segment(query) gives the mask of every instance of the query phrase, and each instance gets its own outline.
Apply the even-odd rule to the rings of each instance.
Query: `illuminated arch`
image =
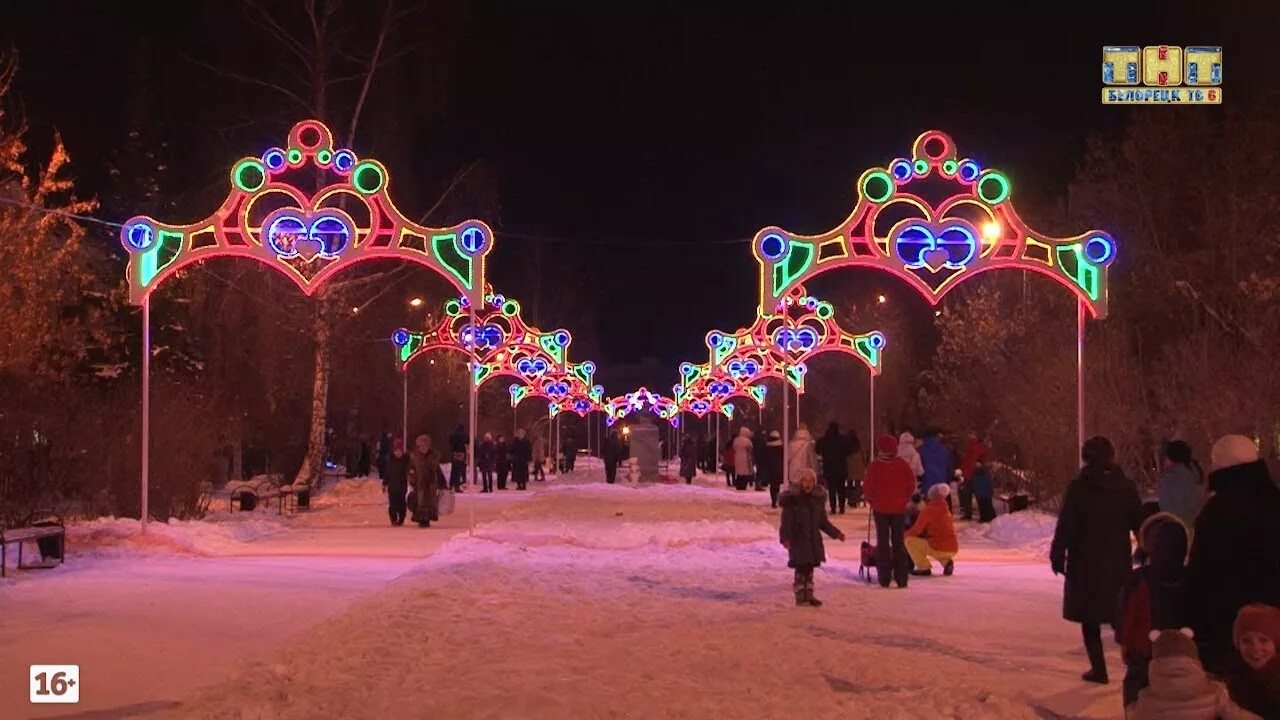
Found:
[[[132,217],[122,227],[121,242],[130,256],[126,273],[131,303],[142,304],[161,283],[184,267],[212,257],[242,257],[257,260],[289,277],[308,296],[342,269],[366,260],[395,258],[427,266],[446,279],[471,302],[482,302],[486,258],[494,243],[491,229],[478,219],[436,229],[415,224],[396,208],[389,193],[389,173],[379,161],[359,158],[349,149],[335,147],[332,131],[316,119],[297,123],[289,133],[284,147],[269,148],[259,157],[246,157],[232,165],[230,193],[222,205],[207,218],[185,225],[164,223],[147,216]],[[300,188],[294,181],[312,181],[319,176],[323,185],[312,194]]]
[[[1011,201],[1011,184],[1005,174],[958,155],[953,140],[941,131],[928,131],[917,137],[910,156],[864,172],[857,182],[858,199],[849,217],[830,231],[814,236],[799,235],[776,227],[766,227],[756,234],[752,248],[760,267],[760,310],[763,314],[797,285],[819,274],[842,267],[872,267],[900,276],[933,305],[959,283],[987,271],[1005,268],[1032,271],[1051,277],[1075,293],[1094,317],[1105,317],[1108,308],[1107,277],[1118,248],[1109,233],[1096,230],[1058,239],[1033,229],[1018,216]],[[943,183],[954,193],[934,205],[912,190],[930,183]]]

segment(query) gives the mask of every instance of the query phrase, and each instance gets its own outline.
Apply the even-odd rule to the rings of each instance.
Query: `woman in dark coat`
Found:
[[[515,434],[515,438],[510,445],[510,456],[512,479],[519,490],[525,491],[529,477],[529,465],[533,457],[532,444],[526,437],[524,429],[518,429]]]
[[[772,507],[776,508],[778,504],[781,483],[783,479],[783,445],[780,433],[775,430],[770,432],[763,456],[762,466],[766,468]]]
[[[441,460],[440,456],[432,447],[430,437],[424,434],[416,437],[414,450],[410,455],[410,479],[412,483],[416,500],[412,509],[412,519],[421,527],[428,527],[431,521],[438,519],[438,492],[442,485],[443,473],[440,468]]]
[[[695,437],[691,435],[685,435],[682,441],[679,453],[680,463],[679,475],[686,480],[686,484],[691,484],[693,478],[696,474],[697,452],[697,441]]]
[[[1105,684],[1108,680],[1101,636],[1101,624],[1115,625],[1118,596],[1132,568],[1130,535],[1138,532],[1142,519],[1141,501],[1135,486],[1114,462],[1114,448],[1107,438],[1096,436],[1086,441],[1081,451],[1085,466],[1067,488],[1051,547],[1051,565],[1054,573],[1065,575],[1063,614],[1065,619],[1081,624],[1085,647],[1091,667],[1082,677],[1084,681]]]
[[[495,444],[495,465],[497,477],[497,486],[499,490],[505,490],[507,487],[507,482],[508,476],[511,471],[511,445],[503,435],[499,435]]]
[[[382,462],[382,480],[388,499],[388,510],[391,523],[396,526],[403,525],[406,515],[406,496],[410,462],[409,455],[404,452],[403,440],[396,438],[391,443],[391,451]]]
[[[796,604],[818,607],[823,603],[814,596],[813,570],[826,560],[822,532],[839,541],[845,541],[845,535],[829,521],[826,512],[827,494],[825,489],[817,485],[816,474],[807,468],[799,474],[798,480],[787,488],[778,499],[782,509],[779,537],[780,542],[788,551],[788,567],[794,568],[794,589]]]

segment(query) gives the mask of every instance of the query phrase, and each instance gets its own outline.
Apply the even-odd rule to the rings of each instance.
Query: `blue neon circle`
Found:
[[[762,255],[767,259],[773,261],[782,257],[786,250],[786,242],[784,238],[776,233],[770,233],[762,238],[760,246]]]
[[[263,162],[269,170],[276,171],[282,169],[285,165],[286,159],[283,151],[277,148],[273,148],[265,152],[262,157]]]
[[[869,342],[872,347],[876,349],[880,349],[884,347],[885,343],[885,338],[881,333],[875,332],[870,335]]]
[[[464,229],[460,234],[460,239],[462,247],[468,252],[473,254],[478,253],[486,247],[487,243],[487,237],[483,230],[478,227],[472,226]]]
[[[569,336],[567,332],[562,330],[555,333],[553,337],[554,342],[559,346],[564,347],[569,343]]]
[[[583,370],[588,374],[592,374],[596,372],[596,365],[591,361],[585,361],[582,366]]]
[[[348,172],[354,165],[356,161],[355,155],[349,150],[344,149],[336,152],[333,157],[332,166],[340,172]]]
[[[1087,241],[1084,246],[1084,254],[1087,259],[1094,263],[1099,264],[1104,263],[1111,259],[1114,253],[1114,246],[1108,239],[1100,236],[1094,236]]]
[[[137,223],[128,228],[126,234],[126,238],[129,245],[139,250],[145,250],[149,248],[153,242],[154,236],[152,228],[148,225],[144,223]]]
[[[680,364],[679,368],[681,375],[688,375],[692,373],[693,367],[691,363],[685,362]]]
[[[891,167],[891,171],[896,180],[903,181],[908,180],[911,176],[912,172],[912,168],[911,164],[904,160],[898,160],[893,163]]]
[[[958,170],[958,176],[963,180],[967,182],[971,182],[979,176],[980,172],[979,166],[971,160],[966,160],[960,163]]]
[[[708,337],[709,342],[713,345],[717,346],[721,345],[724,336],[717,332],[712,332]]]
[[[409,335],[407,331],[403,329],[398,329],[393,333],[392,338],[393,343],[398,346],[403,346],[407,344],[409,340]]]

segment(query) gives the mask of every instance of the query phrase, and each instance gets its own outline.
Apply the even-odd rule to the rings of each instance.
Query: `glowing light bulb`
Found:
[[[934,314],[935,316],[936,317],[941,316],[942,312],[941,310],[935,310]]]
[[[881,294],[877,296],[877,302],[881,304],[883,304],[887,302],[887,298],[885,295]]]
[[[999,239],[1002,234],[1002,228],[999,222],[989,221],[983,224],[981,230],[983,238],[989,241],[993,241]]]
[[[419,297],[415,297],[409,301],[409,305],[413,307],[420,307],[424,301]]]
[[[359,312],[360,308],[358,306],[354,306],[350,309],[353,314],[357,314]]]

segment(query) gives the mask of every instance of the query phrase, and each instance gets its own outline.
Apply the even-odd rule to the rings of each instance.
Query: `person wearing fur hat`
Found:
[[[1244,708],[1265,718],[1280,718],[1280,660],[1275,652],[1280,640],[1280,607],[1254,603],[1242,608],[1236,619],[1233,629],[1233,637],[1235,645],[1239,651],[1244,667],[1228,677],[1228,687],[1233,700]]]
[[[877,537],[876,552],[877,577],[881,587],[888,587],[892,578],[900,589],[907,587],[910,561],[904,541],[905,517],[908,503],[915,490],[917,480],[909,464],[898,455],[899,445],[893,436],[885,434],[876,440],[876,458],[869,464],[864,481],[864,493],[874,519]]]
[[[1128,715],[1133,720],[1257,720],[1258,716],[1242,708],[1232,701],[1225,686],[1209,677],[1200,662],[1190,630],[1165,629],[1152,631],[1152,658],[1150,664],[1150,684],[1140,692]]]
[[[929,488],[927,504],[910,528],[905,531],[905,547],[914,564],[911,574],[918,576],[930,576],[932,572],[929,557],[938,560],[943,566],[943,575],[952,576],[954,569],[954,558],[959,549],[954,520],[946,501],[950,491],[948,484],[935,484]]]
[[[898,438],[898,456],[907,462],[918,482],[922,480],[924,475],[924,469],[922,461],[916,445],[916,439],[912,432],[908,430],[900,434]]]
[[[779,536],[780,542],[788,551],[788,566],[795,569],[793,587],[797,606],[820,607],[823,603],[814,596],[813,570],[826,559],[822,533],[843,542],[846,536],[831,523],[826,514],[827,495],[825,489],[818,485],[816,474],[811,468],[800,471],[796,481],[780,494],[779,500],[782,510]]]
[[[787,461],[787,483],[795,483],[801,472],[807,469],[817,471],[817,460],[814,439],[804,423],[800,423],[796,429],[788,446]]]
[[[1125,707],[1136,701],[1140,690],[1148,685],[1148,670],[1151,657],[1150,631],[1186,627],[1185,596],[1185,564],[1189,542],[1187,529],[1178,516],[1163,511],[1146,519],[1138,532],[1141,566],[1133,570],[1121,591],[1115,632],[1126,668],[1122,691]]]
[[[771,507],[778,508],[778,502],[783,475],[783,443],[780,431],[774,430],[769,433],[763,454],[763,464],[769,485]]]
[[[1065,575],[1063,619],[1081,624],[1084,643],[1091,668],[1081,676],[1084,681],[1102,684],[1109,683],[1101,636],[1101,624],[1116,625],[1117,597],[1132,568],[1130,535],[1138,531],[1142,521],[1141,500],[1135,485],[1114,462],[1114,447],[1106,437],[1096,436],[1086,440],[1081,453],[1085,465],[1068,487],[1064,496],[1050,551],[1051,567],[1054,575]]]
[[[1188,569],[1188,599],[1191,622],[1205,667],[1211,674],[1226,675],[1240,668],[1240,658],[1232,643],[1232,628],[1240,608],[1256,602],[1280,607],[1280,519],[1280,494],[1252,440],[1240,435],[1229,435],[1217,440],[1212,449],[1208,486],[1212,495],[1205,503],[1196,520]]]

